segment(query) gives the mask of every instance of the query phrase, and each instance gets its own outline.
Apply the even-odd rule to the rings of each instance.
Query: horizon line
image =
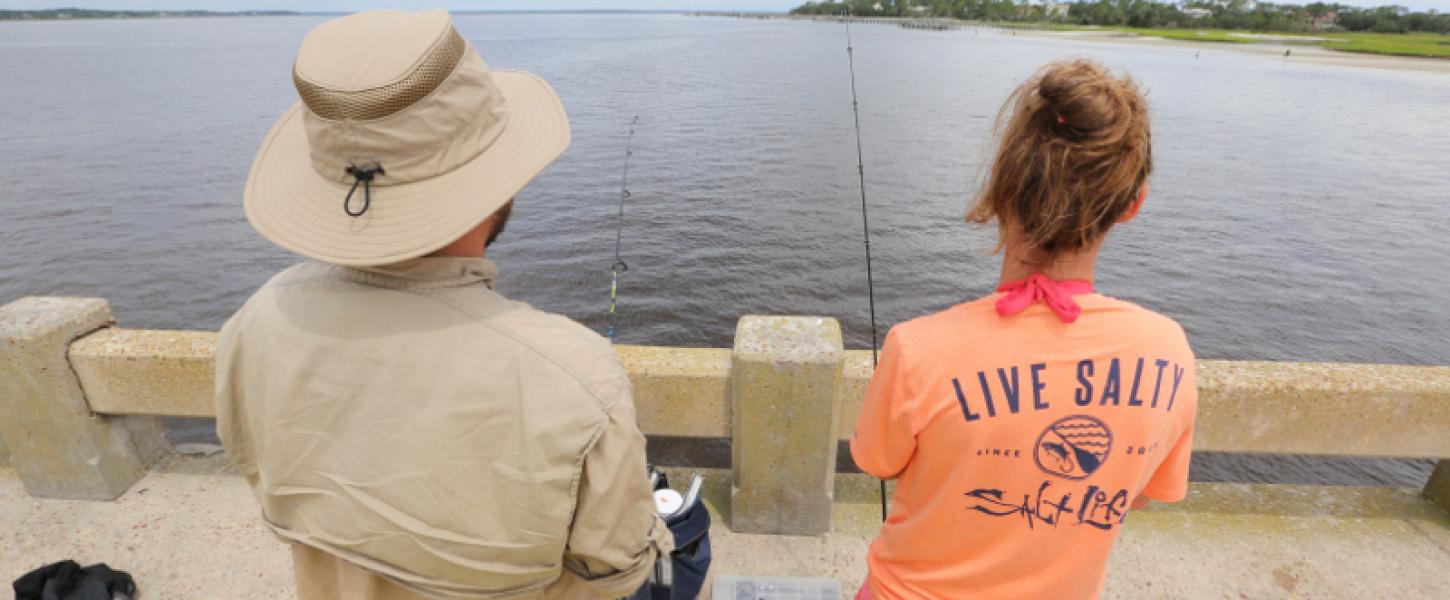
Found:
[[[788,10],[697,8],[692,9],[608,8],[498,8],[453,9],[445,9],[452,13],[588,13],[611,12],[654,13],[721,13],[786,14]],[[113,13],[158,12],[178,12],[224,14],[264,12],[303,14],[349,14],[362,11],[336,10],[315,10],[288,8],[242,8],[226,10],[199,8],[93,8],[81,6],[59,6],[42,8],[0,8],[0,12],[34,12],[76,10]]]

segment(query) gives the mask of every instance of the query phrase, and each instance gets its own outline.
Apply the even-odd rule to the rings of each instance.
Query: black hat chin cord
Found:
[[[355,178],[354,182],[344,201],[344,212],[353,218],[358,217],[366,213],[370,206],[370,185],[375,175],[386,174],[380,165],[363,166],[351,165],[347,166],[345,172]],[[351,199],[360,184],[364,190],[364,203],[359,211],[353,212],[351,208]]]

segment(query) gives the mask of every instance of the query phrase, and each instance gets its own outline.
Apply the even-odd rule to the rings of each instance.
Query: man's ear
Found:
[[[1123,214],[1117,219],[1116,223],[1126,223],[1134,219],[1140,211],[1149,193],[1149,184],[1145,181],[1138,195],[1138,196]]]

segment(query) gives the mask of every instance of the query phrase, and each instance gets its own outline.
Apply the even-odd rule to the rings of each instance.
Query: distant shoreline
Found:
[[[1094,43],[1111,43],[1158,47],[1188,47],[1209,51],[1219,51],[1252,54],[1294,62],[1328,65],[1365,67],[1384,69],[1450,74],[1450,60],[1440,58],[1400,56],[1343,51],[1311,45],[1287,45],[1268,42],[1254,43],[1226,43],[1215,41],[1199,41],[1157,37],[1149,35],[1124,35],[1121,31],[1107,30],[1075,30],[1071,31],[1015,30],[1018,35],[1047,38],[1070,39]],[[1289,56],[1284,55],[1286,50],[1290,51]]]
[[[1215,45],[1274,46],[1293,45],[1297,53],[1299,48],[1317,48],[1341,54],[1450,61],[1450,36],[1427,33],[1384,33],[1324,31],[1311,34],[1280,32],[1260,32],[1230,29],[1164,28],[1142,28],[1123,26],[1091,26],[1060,23],[1041,23],[1017,21],[983,21],[941,17],[851,16],[838,15],[722,12],[697,11],[689,14],[696,16],[752,19],[899,24],[908,28],[949,30],[963,28],[986,28],[1006,30],[1027,34],[1080,35],[1085,38],[1106,36],[1120,39],[1137,37],[1195,43],[1210,43]],[[1441,71],[1435,66],[1421,70]],[[911,27],[911,24],[925,24],[925,27]]]
[[[0,21],[61,21],[84,20],[134,19],[231,17],[278,16],[295,16],[305,14],[297,11],[273,10],[235,11],[179,10],[113,10],[63,8],[65,9],[45,9],[23,10],[5,9],[0,11]]]
[[[350,14],[355,11],[300,11],[278,10],[222,11],[198,10],[115,10],[66,8],[62,9],[0,9],[0,22],[70,21],[85,20],[208,18],[223,17],[315,16],[340,16]],[[616,9],[563,9],[557,10],[535,9],[497,9],[451,10],[454,15],[564,14],[595,14],[599,15],[618,14],[695,14],[699,11],[684,10]],[[730,16],[783,15],[777,12],[733,12]]]

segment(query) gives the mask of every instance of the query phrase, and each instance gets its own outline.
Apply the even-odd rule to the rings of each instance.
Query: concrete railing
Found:
[[[835,319],[814,317],[744,317],[739,324],[733,350],[629,346],[615,347],[632,380],[641,429],[647,434],[732,439],[732,530],[808,534],[828,529],[837,442],[849,438],[872,371],[869,351],[844,351]],[[0,308],[0,448],[9,447],[12,463],[33,496],[110,499],[125,491],[164,446],[158,416],[213,416],[213,361],[216,333],[115,329],[104,299],[26,298]],[[1221,452],[1400,457],[1442,459],[1425,490],[1428,497],[1450,509],[1450,449],[1450,367],[1226,361],[1205,360],[1198,364],[1199,410],[1194,449]]]

